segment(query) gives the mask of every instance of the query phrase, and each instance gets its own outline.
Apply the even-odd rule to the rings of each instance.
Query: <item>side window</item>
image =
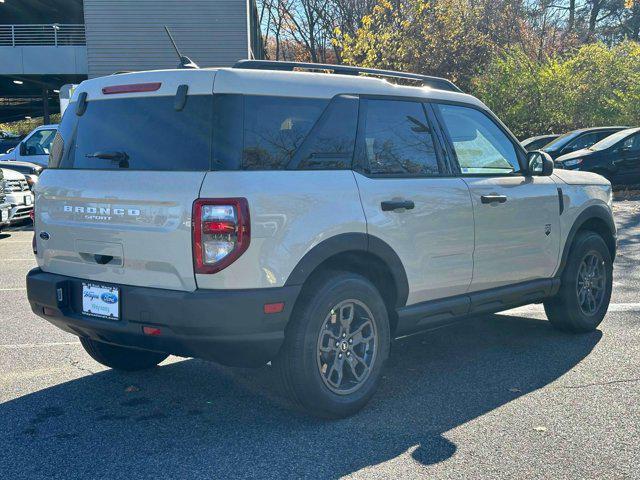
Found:
[[[610,135],[611,132],[594,132],[579,136],[579,137],[564,148],[562,152],[571,152],[590,147],[591,146]]]
[[[640,152],[640,134],[635,134],[626,139],[622,144],[622,148],[623,152],[631,153]]]
[[[368,164],[368,170],[371,174],[416,175],[434,176],[440,174],[431,128],[426,117],[423,105],[418,102],[394,100],[381,100],[367,99],[362,101],[362,108],[364,108],[363,143],[364,156]]]
[[[328,101],[324,99],[294,98],[266,96],[244,96],[244,143],[242,159],[242,168],[249,170],[263,170],[282,169],[286,168],[327,105]]]
[[[521,170],[515,148],[510,138],[497,126],[495,122],[482,112],[473,108],[455,105],[447,105],[441,104],[436,106],[440,113],[452,142],[460,168],[462,174],[484,174],[484,175],[517,173]]]
[[[353,96],[338,96],[333,99],[303,144],[294,160],[294,164],[297,164],[299,169],[313,170],[324,169],[347,169],[351,167],[356,135],[358,116],[358,98]]]
[[[40,130],[35,133],[25,141],[26,155],[48,155],[56,132],[56,130]]]

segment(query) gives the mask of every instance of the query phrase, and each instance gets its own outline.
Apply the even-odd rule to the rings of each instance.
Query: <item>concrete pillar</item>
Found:
[[[50,122],[49,101],[49,95],[48,90],[45,86],[42,90],[43,106],[43,120],[44,124],[49,124]]]

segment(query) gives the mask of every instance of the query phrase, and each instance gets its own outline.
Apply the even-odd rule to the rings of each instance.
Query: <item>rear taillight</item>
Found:
[[[230,198],[228,199],[199,199],[194,202],[193,209],[192,229],[194,268],[196,273],[209,274],[218,272],[230,265],[246,251],[250,242],[250,223],[248,201],[244,198]]]

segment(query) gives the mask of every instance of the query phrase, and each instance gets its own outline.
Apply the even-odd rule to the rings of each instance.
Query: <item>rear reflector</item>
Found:
[[[161,87],[161,82],[154,82],[152,83],[145,83],[135,84],[119,85],[104,87],[102,89],[102,94],[120,94],[124,93],[145,92],[157,91]]]
[[[283,311],[285,304],[284,302],[280,302],[276,303],[264,304],[264,313],[267,314],[279,313]]]
[[[159,336],[161,335],[161,331],[160,329],[155,327],[143,326],[143,332],[145,335],[154,336]]]

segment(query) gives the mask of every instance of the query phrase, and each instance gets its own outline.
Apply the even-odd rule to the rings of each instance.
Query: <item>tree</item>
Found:
[[[561,132],[581,127],[616,124],[627,125],[640,125],[640,43],[627,41],[613,47],[608,47],[601,43],[587,44],[567,55],[550,57],[541,62],[533,61],[519,48],[510,49],[495,58],[484,73],[473,80],[473,92],[493,109],[518,136],[525,136],[553,132]]]
[[[441,76],[449,78],[465,87],[473,76],[481,72],[499,47],[517,39],[519,26],[513,7],[517,2],[506,0],[491,1],[453,0],[399,0],[393,3],[388,0],[381,0],[373,9],[372,13],[363,17],[361,26],[354,35],[339,31],[339,38],[344,62],[369,67],[403,70]]]

